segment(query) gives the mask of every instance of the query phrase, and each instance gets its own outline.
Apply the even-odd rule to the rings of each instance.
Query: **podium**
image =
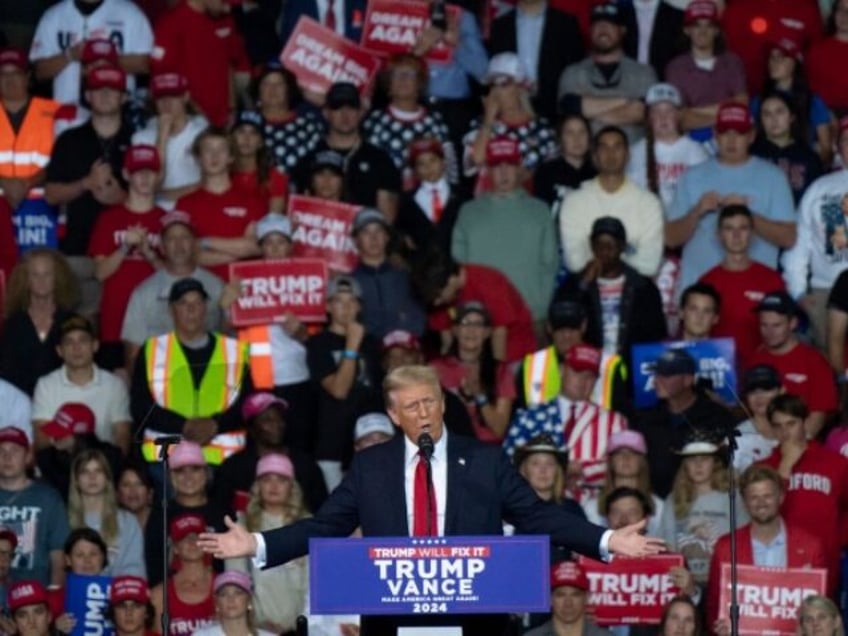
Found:
[[[534,536],[474,536],[381,538],[315,539],[310,540],[310,611],[314,614],[346,614],[442,617],[441,625],[446,615],[501,614],[550,611],[550,539],[544,535]]]

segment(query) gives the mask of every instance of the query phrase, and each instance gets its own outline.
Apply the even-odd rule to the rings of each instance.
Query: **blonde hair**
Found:
[[[73,460],[70,472],[70,483],[68,499],[68,518],[71,529],[87,527],[85,520],[85,512],[78,484],[78,476],[85,465],[92,461],[97,462],[104,473],[105,483],[104,491],[101,496],[103,502],[101,516],[101,525],[99,532],[106,544],[110,546],[117,545],[119,531],[118,522],[118,507],[111,468],[104,454],[98,450],[88,449],[80,452]]]
[[[607,455],[606,468],[606,474],[604,482],[598,494],[598,514],[602,517],[606,517],[606,502],[608,497],[617,487],[613,473],[612,466],[612,458],[614,453]],[[649,501],[653,502],[653,492],[651,487],[650,474],[650,467],[648,463],[647,458],[644,454],[638,452],[639,458],[639,472],[637,476],[637,484],[636,489],[643,493]]]
[[[565,471],[561,463],[557,460],[554,482],[552,486],[552,493],[551,502],[558,504],[562,503],[565,498]],[[527,479],[524,469],[530,457],[533,453],[525,457],[518,468],[520,474]]]
[[[392,405],[392,393],[400,389],[418,385],[427,385],[431,386],[437,390],[440,396],[442,392],[439,376],[433,368],[426,365],[406,365],[398,367],[387,374],[383,382],[383,391],[386,405]]]
[[[296,479],[291,479],[292,485],[288,500],[285,505],[283,515],[283,526],[287,525],[304,518],[311,516],[310,512],[305,504],[302,489]],[[245,517],[245,525],[249,532],[258,532],[262,530],[261,519],[263,508],[260,492],[259,479],[256,479],[251,487],[250,498],[246,508]]]
[[[805,610],[810,609],[817,609],[823,611],[833,618],[837,619],[837,625],[832,636],[845,636],[845,631],[843,626],[839,609],[829,598],[821,595],[810,595],[803,600],[800,608],[799,617],[799,625],[801,629],[801,634],[805,634],[802,623]]]
[[[688,515],[695,500],[695,486],[687,474],[685,465],[681,464],[674,479],[672,491],[675,519],[682,519]],[[711,488],[716,491],[727,492],[729,488],[729,469],[717,455],[713,455],[715,461],[711,478]]]
[[[65,257],[59,251],[49,248],[36,248],[26,252],[19,263],[14,267],[7,282],[7,291],[5,305],[5,317],[17,312],[26,310],[30,303],[29,275],[28,268],[33,261],[40,258],[50,260],[53,266],[54,284],[54,302],[59,309],[70,310],[75,308],[79,301],[80,296],[78,283]]]

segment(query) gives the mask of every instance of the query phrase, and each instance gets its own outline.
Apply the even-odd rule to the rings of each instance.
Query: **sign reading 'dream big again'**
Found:
[[[547,536],[520,536],[516,537],[477,536],[461,537],[354,539],[311,539],[310,544],[310,598],[312,614],[424,614],[546,612],[550,610],[549,569],[549,540]]]

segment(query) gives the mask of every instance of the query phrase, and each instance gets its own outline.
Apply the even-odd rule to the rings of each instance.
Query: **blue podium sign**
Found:
[[[549,567],[549,537],[540,535],[511,537],[487,536],[462,537],[347,539],[311,539],[310,544],[310,611],[315,614],[424,614],[546,612],[550,610]]]
[[[735,343],[731,337],[698,341],[682,341],[662,342],[634,345],[632,349],[632,359],[634,390],[634,401],[637,408],[652,407],[657,401],[654,383],[654,369],[656,361],[665,350],[671,348],[685,349],[696,361],[698,365],[697,377],[710,380],[714,391],[727,403],[737,403],[736,391],[737,377],[736,370]]]

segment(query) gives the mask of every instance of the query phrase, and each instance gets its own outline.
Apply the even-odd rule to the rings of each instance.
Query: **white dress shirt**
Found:
[[[345,36],[345,0],[333,0],[333,9],[335,16],[335,31],[340,35]],[[329,4],[329,0],[316,0],[316,4],[318,12],[318,22],[323,25],[325,24],[325,15],[327,12]]]
[[[655,19],[659,4],[659,0],[635,0],[634,5],[638,26],[638,42],[637,61],[643,64],[649,64],[650,43],[654,26]]]
[[[433,199],[433,189],[438,191],[443,210],[447,203],[450,193],[450,188],[446,179],[443,177],[435,182],[423,182],[419,187],[414,196],[415,202],[424,212],[431,222],[435,222],[435,216],[432,203]]]

